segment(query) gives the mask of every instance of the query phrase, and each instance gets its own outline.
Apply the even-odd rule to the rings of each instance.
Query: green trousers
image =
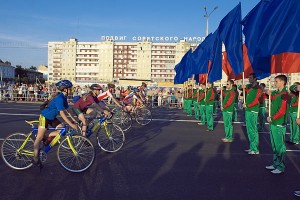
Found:
[[[214,126],[212,125],[214,125],[213,110],[213,105],[206,105],[205,109],[206,111],[206,117],[207,125],[207,129],[212,130],[213,130]]]
[[[223,112],[223,117],[225,132],[225,139],[230,140],[234,139],[233,138],[232,136],[233,134],[233,127],[232,120],[233,114],[234,113],[230,112],[223,111],[222,114]]]
[[[234,103],[234,109],[232,119],[233,117],[233,121],[237,122],[238,120],[237,116],[238,104],[236,103]]]
[[[183,108],[184,112],[187,112],[187,105],[186,101],[188,100],[184,99],[183,100]]]
[[[259,144],[258,128],[257,127],[258,113],[250,111],[245,111],[246,116],[246,128],[250,144],[250,150],[255,152],[259,152],[258,146]]]
[[[216,114],[217,112],[218,101],[214,101],[213,108],[213,114]]]
[[[200,121],[202,124],[206,124],[206,106],[203,104],[202,104],[198,107],[200,107]]]
[[[187,109],[187,113],[190,117],[192,114],[192,105],[193,101],[189,99],[187,101],[186,99]]]
[[[198,119],[199,119],[200,114],[200,110],[199,106],[200,108],[200,103],[199,103],[195,101],[194,101],[193,105],[194,103],[194,108],[195,118]]]
[[[265,130],[266,116],[265,118],[266,113],[266,109],[265,107],[261,107],[259,108],[258,119],[258,131],[263,131]]]
[[[285,138],[286,128],[285,126],[273,125],[271,123],[270,128],[270,137],[273,153],[274,153],[273,158],[273,167],[283,172],[285,169],[285,162],[284,164],[286,153]]]
[[[294,113],[290,113],[290,128],[291,132],[290,137],[290,142],[297,143],[299,143],[300,142],[299,139],[299,126],[296,124],[297,114],[296,112],[292,112]]]

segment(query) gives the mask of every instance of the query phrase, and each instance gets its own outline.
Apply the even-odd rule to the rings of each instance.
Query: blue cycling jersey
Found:
[[[59,112],[60,111],[66,110],[69,106],[68,105],[67,98],[63,93],[59,93],[49,104],[48,107],[44,109],[41,111],[41,115],[43,115],[46,119],[51,120],[55,119]]]

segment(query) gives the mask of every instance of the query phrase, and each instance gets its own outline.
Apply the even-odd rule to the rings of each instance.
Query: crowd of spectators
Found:
[[[3,84],[0,89],[0,94],[1,92],[0,99],[2,101],[20,101],[37,102],[41,102],[45,100],[52,94],[56,92],[56,88],[54,85],[38,84],[39,83],[31,84],[26,84],[22,83],[20,84]],[[177,107],[181,108],[182,104],[183,91],[181,88],[159,87],[148,87],[146,92],[148,99],[152,102],[152,106],[159,106],[157,107],[166,106],[171,108],[173,107]],[[75,85],[72,92],[68,98],[70,101],[75,96],[84,94],[89,92],[89,85],[81,86]],[[125,97],[122,94],[128,90],[132,90],[132,86],[116,86],[116,87],[113,93],[114,97],[119,100],[121,100]],[[107,85],[102,85],[104,92],[107,88]]]

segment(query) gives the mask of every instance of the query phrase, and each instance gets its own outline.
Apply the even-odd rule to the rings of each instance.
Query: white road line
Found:
[[[6,115],[19,116],[39,116],[39,114],[21,114],[7,113],[0,113],[0,115]]]
[[[33,110],[37,111],[39,109],[35,108],[28,109],[14,108],[0,108],[2,110]]]

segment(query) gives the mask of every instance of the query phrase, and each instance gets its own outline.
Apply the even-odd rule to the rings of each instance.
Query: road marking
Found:
[[[20,116],[39,116],[39,114],[21,114],[7,113],[0,113],[0,115],[7,115]]]
[[[28,109],[14,108],[1,108],[1,110],[33,110],[37,111],[37,109],[36,108]]]

